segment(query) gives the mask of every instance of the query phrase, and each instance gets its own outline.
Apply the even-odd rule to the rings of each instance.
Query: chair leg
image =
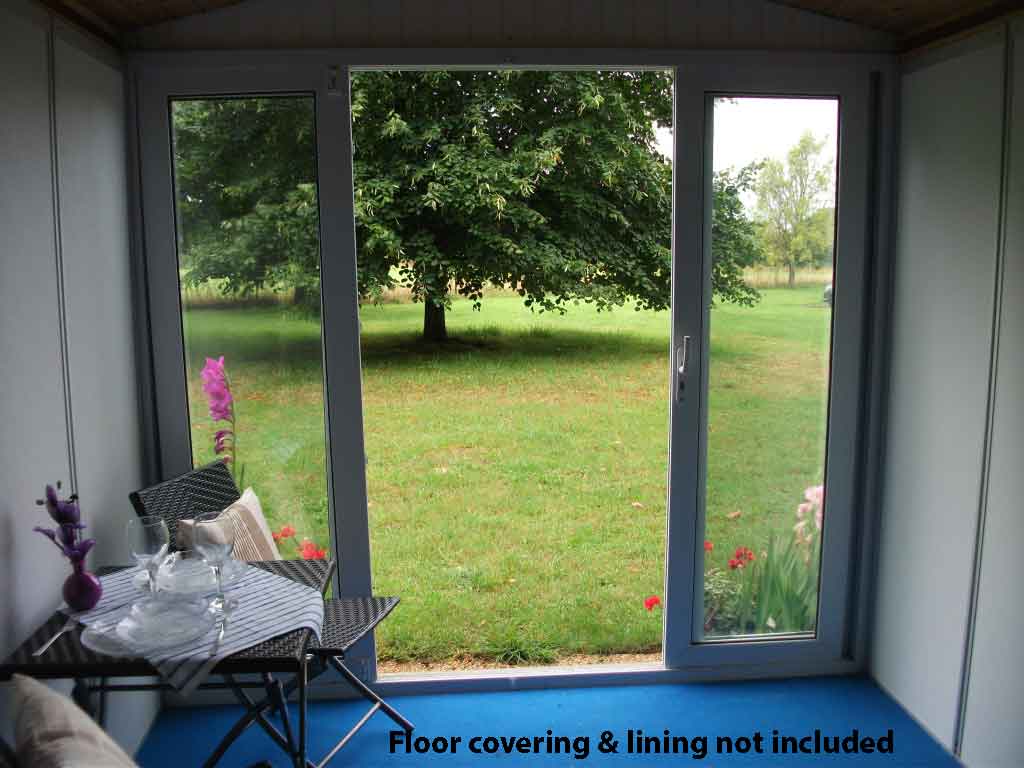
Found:
[[[342,663],[339,657],[330,657],[329,662],[336,670],[344,676],[349,683],[367,699],[378,704],[381,710],[386,714],[407,733],[411,733],[414,729],[414,725],[404,717],[363,682]]]
[[[317,768],[324,768],[333,758],[370,719],[378,711],[382,711],[397,724],[401,726],[406,733],[411,733],[414,729],[414,725],[399,713],[365,684],[343,664],[340,657],[329,657],[328,662],[365,698],[373,703],[371,707],[360,719],[324,757],[317,765]]]

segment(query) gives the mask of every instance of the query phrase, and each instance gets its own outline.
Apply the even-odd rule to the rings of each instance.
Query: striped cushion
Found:
[[[222,512],[221,517],[229,520],[234,531],[235,540],[233,554],[234,559],[249,561],[280,560],[281,556],[265,518],[258,498],[251,487],[245,489],[241,497]],[[181,520],[178,525],[177,540],[181,549],[192,549],[194,520]]]

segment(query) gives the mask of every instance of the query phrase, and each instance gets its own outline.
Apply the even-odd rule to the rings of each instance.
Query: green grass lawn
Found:
[[[544,662],[569,653],[640,652],[660,647],[661,616],[644,610],[642,599],[663,590],[668,425],[668,314],[621,310],[603,314],[581,305],[564,316],[531,314],[515,296],[488,297],[481,312],[458,300],[447,318],[454,341],[438,347],[417,341],[423,306],[403,303],[362,308],[363,382],[374,586],[377,593],[402,595],[403,605],[377,632],[381,659],[438,660],[467,655],[509,662]],[[788,536],[803,489],[822,478],[826,354],[830,314],[816,287],[764,290],[762,303],[753,308],[721,306],[712,311],[707,537],[715,546],[707,566],[722,567],[736,546],[762,547],[772,531]],[[277,308],[189,309],[186,320],[192,386],[193,436],[197,461],[211,458],[212,431],[197,378],[203,355],[224,355],[239,403],[240,458],[274,528],[286,523],[321,543],[328,541],[318,323]]]

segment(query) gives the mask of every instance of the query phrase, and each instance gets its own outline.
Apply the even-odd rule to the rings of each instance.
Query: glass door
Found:
[[[862,340],[866,242],[867,78],[837,71],[803,72],[695,65],[692,84],[680,88],[676,125],[704,136],[698,147],[677,145],[677,168],[701,179],[699,187],[677,189],[676,312],[677,338],[673,424],[672,493],[676,501],[670,514],[666,664],[671,667],[711,663],[840,664],[849,647],[854,506],[862,379]],[[740,300],[726,304],[718,298],[723,284],[740,293]]]
[[[339,563],[332,589],[335,596],[370,595],[358,339],[349,110],[346,71],[323,57],[275,56],[252,68],[188,62],[140,68],[138,79],[139,158],[144,216],[146,284],[153,357],[153,440],[162,477],[171,477],[214,459],[226,459],[241,490],[252,488],[283,558],[331,557]],[[369,637],[352,650],[352,669],[370,680],[375,674],[373,640]]]
[[[324,556],[330,549],[326,479],[326,438],[324,416],[318,192],[316,174],[315,98],[311,95],[171,99],[170,103],[183,335],[192,456],[195,467],[221,458],[231,470],[237,485],[257,499],[283,558]]]
[[[703,533],[703,618],[696,635],[705,641],[777,635],[814,637],[819,610],[818,591],[825,504],[824,486],[832,325],[838,100],[719,96],[712,99],[712,262],[713,274],[742,258],[743,303],[736,307],[713,302],[710,309]]]
[[[869,70],[847,58],[681,53],[631,69],[628,61],[600,70],[541,59],[536,70],[444,70],[444,53],[405,80],[393,70],[359,71],[359,78],[390,77],[352,90],[344,52],[142,57],[135,74],[153,413],[151,443],[164,478],[216,457],[229,458],[240,482],[258,493],[285,557],[327,552],[340,563],[333,594],[360,596],[383,590],[401,594],[407,606],[382,636],[389,663],[417,672],[415,661],[489,656],[492,665],[596,662],[622,651],[672,669],[789,664],[802,671],[826,671],[850,656],[852,630],[864,375],[872,121]],[[370,637],[351,653],[351,666],[368,680],[376,676],[376,650]],[[462,622],[458,644],[436,630],[438,615]],[[444,114],[410,111],[411,103],[446,106]],[[459,227],[438,229],[441,211]]]

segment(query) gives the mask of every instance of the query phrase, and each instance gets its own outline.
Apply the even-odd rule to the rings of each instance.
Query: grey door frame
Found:
[[[441,675],[429,680],[390,679],[387,684],[400,691],[563,684],[577,684],[851,672],[863,668],[863,650],[849,639],[864,636],[867,616],[861,596],[870,592],[870,569],[853,570],[850,563],[870,559],[870,516],[854,506],[865,501],[855,486],[875,470],[861,461],[861,443],[868,433],[861,402],[876,383],[866,379],[866,328],[883,317],[866,303],[867,271],[885,237],[869,243],[869,219],[886,205],[869,186],[871,106],[868,85],[874,72],[891,82],[896,62],[887,55],[608,49],[329,49],[293,51],[144,52],[129,56],[136,112],[146,290],[151,329],[156,417],[152,438],[159,443],[161,472],[167,476],[190,468],[176,251],[168,105],[171,97],[285,94],[313,94],[316,100],[322,279],[325,398],[331,543],[342,564],[334,586],[336,595],[367,595],[371,590],[360,362],[348,78],[351,68],[664,68],[676,71],[675,158],[673,180],[673,341],[689,335],[696,363],[689,395],[671,408],[669,495],[666,546],[664,664],[656,667],[622,667],[590,670],[554,669]],[[703,550],[696,535],[703,523],[707,369],[707,298],[709,290],[710,162],[709,98],[717,94],[837,96],[841,104],[838,252],[842,263],[836,295],[827,478],[829,517],[823,544],[822,619],[813,639],[776,638],[744,642],[698,643],[694,625],[699,614]],[[366,679],[376,679],[375,655],[371,643],[359,651],[356,667]],[[882,115],[885,136],[892,135],[892,114]],[[676,381],[669,371],[669,398]]]
[[[689,335],[699,388],[673,408],[671,525],[666,562],[667,615],[665,645],[666,667],[675,668],[736,663],[769,664],[796,660],[824,664],[845,659],[856,614],[850,582],[860,464],[859,446],[865,436],[862,403],[867,383],[865,372],[867,266],[874,246],[869,241],[869,178],[871,131],[871,72],[849,67],[765,65],[761,55],[734,54],[726,62],[720,58],[703,60],[689,71],[691,78],[681,80],[677,97],[676,157],[682,174],[699,182],[677,185],[676,215],[687,223],[676,228],[674,278],[676,302],[684,307],[676,312],[675,336]],[[703,613],[703,540],[706,484],[711,284],[711,225],[713,126],[713,103],[715,96],[807,97],[836,98],[839,102],[836,262],[825,487],[827,514],[823,533],[818,626],[812,636],[772,636],[704,641],[700,636]],[[684,481],[677,497],[677,476]]]
[[[338,596],[364,596],[371,592],[363,437],[359,338],[351,329],[358,326],[351,135],[347,68],[309,59],[299,62],[267,56],[255,67],[150,68],[143,63],[135,68],[135,94],[139,125],[142,204],[152,345],[157,428],[161,476],[170,477],[192,469],[178,268],[172,152],[169,107],[172,99],[267,95],[312,97],[315,101],[316,157],[321,263],[321,323],[331,551],[339,561],[332,588]],[[370,637],[352,652],[353,669],[370,680],[376,675],[373,642]],[[336,511],[345,509],[343,536]]]

